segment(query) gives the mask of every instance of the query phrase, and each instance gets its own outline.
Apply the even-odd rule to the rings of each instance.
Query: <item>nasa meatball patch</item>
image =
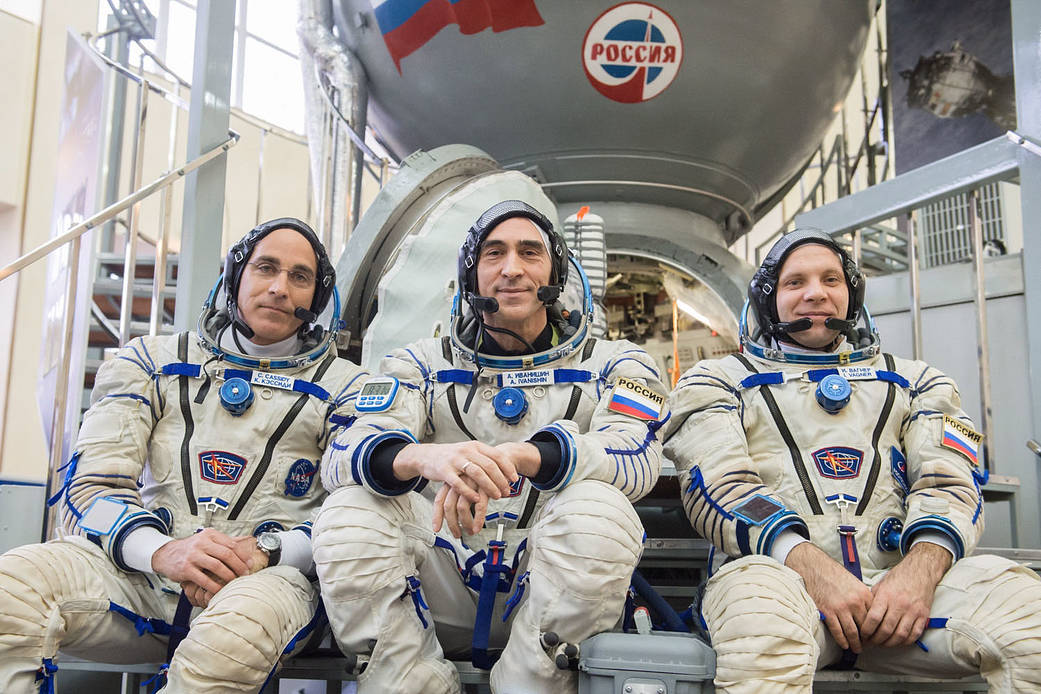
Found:
[[[608,406],[609,410],[647,421],[657,421],[660,417],[665,401],[665,397],[635,380],[626,378],[619,378],[615,383]]]
[[[291,467],[285,479],[285,496],[302,497],[309,491],[318,468],[315,463],[307,459],[298,459]]]

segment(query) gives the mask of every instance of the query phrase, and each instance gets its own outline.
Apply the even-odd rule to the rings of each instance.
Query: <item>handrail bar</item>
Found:
[[[327,104],[336,114],[340,118],[347,130],[347,134],[356,147],[360,149],[367,158],[374,162],[380,162],[382,159],[365,143],[364,138],[355,131],[352,123],[342,112],[329,93],[327,82],[323,79],[324,75],[316,65],[315,72],[319,88]]]
[[[898,179],[890,179],[874,186],[803,213],[796,218],[796,226],[813,226],[835,233],[863,227],[903,214],[931,203],[995,181],[1006,180],[1014,177],[1019,168],[1020,152],[1026,152],[1041,157],[1041,146],[1011,130],[1003,135],[903,174]]]
[[[187,111],[189,107],[188,103],[178,95],[160,86],[113,60],[97,47],[94,43],[98,37],[87,32],[84,36],[88,45],[102,61],[119,73],[138,84],[143,86],[154,92],[181,109]]]
[[[98,47],[95,42],[106,34],[92,35],[86,34],[88,44],[95,52],[101,60],[124,76],[138,84],[147,86],[149,90],[158,94],[182,110],[188,111],[188,103],[177,94],[157,85],[146,77],[125,66],[115,62]],[[307,144],[306,137],[262,120],[239,109],[231,108],[231,115],[259,129],[274,133],[283,138],[299,144]],[[189,88],[192,86],[171,70],[142,45],[138,46],[165,72],[181,87]]]
[[[229,131],[229,138],[181,167],[170,171],[146,186],[116,202],[76,225],[63,234],[52,239],[0,269],[0,282],[47,255],[54,250],[75,239],[96,226],[107,221],[136,203],[200,167],[225,152],[238,143],[240,136],[237,132]]]

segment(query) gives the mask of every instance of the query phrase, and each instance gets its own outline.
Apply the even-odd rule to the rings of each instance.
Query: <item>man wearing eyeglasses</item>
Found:
[[[59,653],[109,662],[168,663],[166,692],[255,692],[262,688],[282,658],[302,646],[311,635],[317,603],[310,537],[310,518],[326,494],[314,478],[329,438],[353,422],[353,401],[364,371],[335,355],[335,310],[326,331],[318,320],[334,295],[335,271],[315,232],[298,219],[282,218],[259,225],[229,250],[222,278],[207,300],[195,333],[135,338],[100,368],[62,489],[51,500],[59,505],[63,539],[13,549],[0,559],[0,691],[16,694],[49,690]]]

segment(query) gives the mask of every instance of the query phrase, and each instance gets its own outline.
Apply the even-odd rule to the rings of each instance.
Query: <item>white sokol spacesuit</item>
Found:
[[[730,558],[708,581],[701,608],[717,657],[716,688],[730,692],[811,692],[814,670],[837,662],[842,655],[798,574],[784,565],[782,546],[806,537],[868,585],[875,585],[915,542],[925,539],[949,548],[956,560],[936,588],[929,625],[917,645],[893,648],[866,645],[854,665],[868,671],[923,676],[965,676],[981,672],[994,692],[1041,692],[1041,583],[1031,571],[996,556],[971,556],[983,527],[978,451],[981,438],[961,408],[956,383],[929,365],[881,353],[873,325],[854,333],[833,353],[799,351],[763,336],[758,342],[749,335],[747,303],[742,323],[743,353],[699,363],[680,379],[670,398],[674,415],[666,437],[665,454],[676,462],[685,507],[694,528]],[[781,325],[767,303],[785,255],[802,242],[829,245],[821,232],[800,230],[781,239],[751,283],[749,296],[759,324]],[[841,249],[830,243],[842,260],[850,293],[850,329],[863,302],[863,277]]]
[[[575,279],[585,283],[585,309],[576,328],[551,319],[546,331],[548,350],[515,356],[474,355],[473,321],[462,327],[461,307],[475,284],[461,276],[451,337],[421,340],[384,357],[380,376],[367,382],[359,397],[359,420],[333,442],[323,461],[322,480],[331,493],[315,522],[315,560],[333,632],[343,649],[371,656],[358,681],[361,694],[435,694],[460,691],[456,668],[444,657],[471,657],[478,667],[492,667],[488,649],[506,646],[490,675],[494,692],[576,692],[577,673],[558,669],[539,641],[547,631],[572,644],[613,627],[620,617],[632,573],[642,552],[643,528],[631,503],[650,491],[658,477],[661,459],[657,430],[668,418],[664,390],[650,356],[630,342],[587,338],[593,308],[580,266],[572,260]],[[404,485],[380,478],[373,466],[374,452],[387,445],[464,442],[471,439],[490,444],[529,440],[554,451],[559,463],[547,478],[545,461],[537,479],[521,477],[508,496],[490,501],[483,531],[455,539],[446,529],[436,534],[431,525],[432,503],[421,492],[427,481],[419,477]],[[484,234],[501,220],[521,214],[552,228],[534,209],[513,201],[494,206],[474,225],[460,258],[462,276],[466,256],[475,256]],[[551,230],[546,237],[561,265],[566,266],[567,250]]]
[[[252,343],[230,326],[229,312],[214,310],[216,287],[200,320],[200,333],[135,338],[100,368],[61,492],[56,497],[66,538],[13,549],[0,558],[0,690],[8,694],[49,691],[57,652],[108,662],[167,662],[170,632],[181,638],[175,613],[190,609],[177,583],[151,572],[150,555],[161,543],[211,527],[230,536],[271,533],[281,542],[281,562],[272,554],[267,568],[232,580],[192,616],[190,629],[169,661],[168,692],[257,692],[283,657],[305,643],[315,623],[317,591],[305,574],[311,565],[310,519],[326,495],[315,479],[327,441],[353,421],[353,398],[366,372],[335,355],[332,332],[295,336],[273,350]],[[284,219],[260,226],[230,250],[228,268],[239,271],[265,230],[294,226]],[[331,282],[316,300],[311,310],[319,314],[334,288]],[[318,281],[333,269],[321,248]]]

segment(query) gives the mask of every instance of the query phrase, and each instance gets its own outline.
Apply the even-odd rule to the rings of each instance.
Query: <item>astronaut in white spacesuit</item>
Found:
[[[335,638],[345,650],[371,655],[358,681],[360,694],[435,694],[460,691],[456,669],[445,657],[469,657],[477,667],[489,668],[494,692],[575,693],[577,673],[557,667],[543,637],[550,632],[569,644],[613,627],[620,618],[630,579],[642,551],[643,528],[631,504],[652,489],[661,468],[658,430],[668,418],[665,391],[650,356],[630,342],[591,339],[592,299],[581,267],[571,259],[570,277],[584,285],[584,308],[565,314],[557,301],[569,276],[569,255],[562,238],[542,213],[516,199],[491,206],[470,228],[459,255],[459,284],[450,336],[418,341],[383,358],[380,376],[367,381],[358,397],[359,420],[332,443],[323,461],[322,480],[331,493],[315,522],[315,560]],[[431,482],[434,500],[420,493]],[[496,648],[506,646],[495,663]]]
[[[700,609],[717,655],[716,687],[723,692],[810,692],[815,670],[833,664],[884,673],[930,676],[984,675],[992,692],[1040,692],[1041,683],[1041,583],[1033,572],[997,556],[971,556],[984,527],[980,483],[987,477],[978,460],[982,438],[963,411],[955,382],[929,365],[884,354],[864,305],[864,275],[825,232],[806,228],[781,237],[753,277],[742,323],[742,353],[699,364],[682,376],[671,396],[673,418],[666,437],[665,453],[676,462],[686,510],[694,528],[730,559],[709,578]],[[758,326],[750,325],[749,308]]]
[[[334,332],[315,325],[335,291],[335,271],[315,233],[301,221],[285,217],[258,226],[229,250],[222,279],[210,294],[196,333],[133,339],[100,368],[62,488],[51,501],[59,505],[64,539],[12,549],[0,558],[0,687],[7,694],[50,691],[58,652],[105,662],[168,662],[168,692],[257,692],[283,657],[304,644],[313,628],[317,604],[309,524],[326,493],[315,480],[326,443],[353,420],[353,398],[366,373],[335,354]]]

